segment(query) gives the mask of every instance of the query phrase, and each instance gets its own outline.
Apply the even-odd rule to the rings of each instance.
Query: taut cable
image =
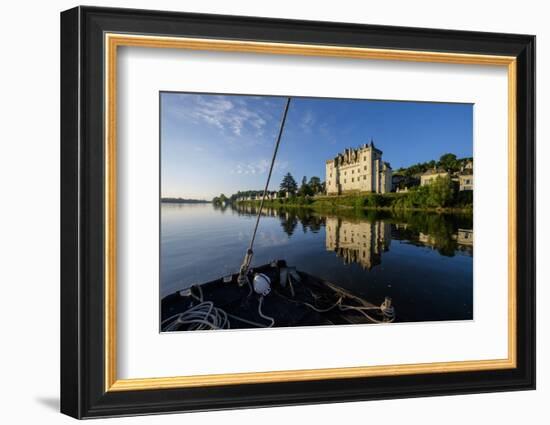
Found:
[[[257,215],[255,224],[250,243],[239,272],[238,281],[239,285],[242,285],[248,282],[247,276],[253,253],[253,247],[262,211],[273,169],[285,123],[291,99],[287,98],[279,132],[274,149],[274,150],[268,175]]]

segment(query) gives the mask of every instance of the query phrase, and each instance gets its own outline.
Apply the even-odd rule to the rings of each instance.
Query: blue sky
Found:
[[[276,190],[284,174],[290,172],[299,184],[303,176],[318,176],[324,181],[325,160],[335,156],[347,147],[356,147],[373,139],[375,146],[383,151],[383,159],[391,164],[393,169],[439,158],[442,154],[450,152],[460,157],[472,156],[473,105],[437,103],[310,98],[292,98],[270,186],[270,190]],[[224,192],[228,196],[240,190],[261,190],[264,186],[286,98],[279,97],[197,94],[162,92],[161,98],[161,192],[163,197],[177,197],[209,199]]]

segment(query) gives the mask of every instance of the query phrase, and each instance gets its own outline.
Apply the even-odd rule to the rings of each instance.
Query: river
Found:
[[[417,212],[399,213],[346,210],[322,213],[305,209],[274,209],[266,208],[261,219],[256,240],[252,265],[264,264],[276,259],[284,259],[290,265],[343,287],[375,304],[380,304],[386,295],[391,297],[396,310],[396,321],[404,322],[454,320],[468,320],[473,318],[473,229],[471,216]],[[250,239],[257,211],[253,206],[238,206],[216,207],[211,204],[179,204],[161,203],[160,297],[195,284],[206,282],[238,271]]]

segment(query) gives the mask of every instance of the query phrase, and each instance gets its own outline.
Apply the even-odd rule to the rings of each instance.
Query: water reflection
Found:
[[[376,265],[381,264],[381,256],[383,251],[388,251],[391,243],[391,226],[389,222],[376,221],[372,222],[366,221],[356,221],[354,222],[334,217],[328,217],[326,221],[326,235],[325,242],[327,251],[334,251],[336,255],[342,258],[345,264],[354,263],[358,263],[364,268],[369,270]]]
[[[283,231],[291,238],[300,223],[303,233],[311,232],[318,233],[325,224],[325,217],[317,214],[313,214],[312,210],[299,208],[278,208],[266,207],[262,209],[262,217],[274,217],[279,219]],[[231,207],[235,213],[240,216],[256,216],[258,212],[258,207],[247,205],[237,204]]]
[[[427,247],[436,251],[442,256],[452,257],[459,251],[473,256],[473,237],[472,220],[470,216],[451,215],[421,212],[355,211],[341,211],[337,215],[332,212],[328,213],[315,212],[311,209],[291,208],[263,208],[262,216],[278,218],[283,232],[291,238],[300,224],[303,233],[311,232],[318,233],[325,226],[325,246],[327,251],[333,252],[346,264],[356,263],[367,271],[382,263],[382,254],[390,250],[392,239],[418,246]],[[256,206],[238,204],[230,208],[239,216],[255,216],[259,212]]]
[[[359,211],[352,209],[333,211],[317,211],[295,208],[267,208],[263,210],[255,245],[253,266],[266,264],[275,259],[284,259],[301,270],[342,287],[376,304],[380,304],[389,295],[399,309],[397,321],[453,320],[470,320],[473,316],[473,229],[471,216],[419,212]],[[258,208],[241,205],[223,205],[201,204],[193,205],[161,204],[161,236],[160,259],[161,296],[237,272],[249,243]]]

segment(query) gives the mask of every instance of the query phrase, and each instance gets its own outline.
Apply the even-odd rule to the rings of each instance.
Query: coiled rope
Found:
[[[210,301],[204,301],[202,290],[199,285],[191,288],[189,295],[196,299],[199,303],[182,312],[169,317],[161,322],[162,331],[176,331],[181,327],[187,325],[187,330],[204,330],[231,329],[231,323],[229,318],[260,328],[271,327],[275,324],[274,318],[266,315],[262,312],[263,297],[260,297],[258,304],[258,312],[259,316],[270,322],[268,325],[260,323],[231,314],[216,306]],[[198,288],[199,296],[193,293],[192,288]]]

